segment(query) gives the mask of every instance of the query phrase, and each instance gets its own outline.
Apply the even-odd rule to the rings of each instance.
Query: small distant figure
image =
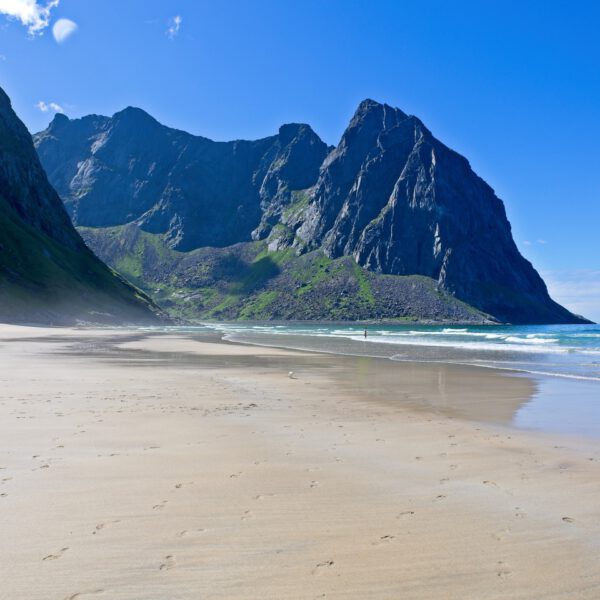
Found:
[[[367,329],[365,326],[364,333],[364,338],[366,339],[368,335]]]

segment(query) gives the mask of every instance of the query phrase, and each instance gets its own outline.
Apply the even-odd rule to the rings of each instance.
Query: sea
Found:
[[[334,324],[204,323],[197,327],[170,328],[187,331],[212,330],[220,333],[225,340],[251,344],[346,355],[381,357],[394,361],[455,363],[564,378],[588,380],[600,383],[600,325],[452,326],[422,325],[374,325]]]
[[[196,326],[160,328],[184,333],[205,332],[215,333],[225,340],[253,345],[322,352],[350,356],[367,356],[401,362],[451,363],[507,371],[513,376],[533,378],[536,390],[515,410],[509,425],[522,429],[587,437],[600,439],[600,325],[519,325],[457,326],[404,324],[400,325],[364,324],[284,323],[237,323],[203,323]]]

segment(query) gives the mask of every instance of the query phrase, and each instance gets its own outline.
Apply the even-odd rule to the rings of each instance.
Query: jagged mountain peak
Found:
[[[263,222],[265,203],[270,200],[277,215],[290,200],[292,191],[310,187],[316,182],[320,167],[329,149],[309,125],[298,123],[284,124],[276,135],[253,141],[241,140],[217,142],[162,125],[144,111],[129,107],[112,116],[87,120],[69,121],[59,136],[62,143],[56,145],[57,133],[52,126],[34,137],[48,172],[55,183],[75,224],[94,226],[111,226],[134,222],[147,231],[166,235],[169,245],[178,250],[189,250],[205,245],[222,246],[266,235],[270,226]]]
[[[438,141],[419,119],[389,105],[368,98],[359,104],[336,148],[329,148],[307,124],[289,123],[282,126],[277,135],[254,141],[214,142],[165,127],[116,127],[124,117],[156,123],[148,114],[129,108],[102,123],[94,124],[81,135],[73,124],[51,141],[43,132],[35,137],[40,156],[76,224],[97,227],[135,223],[142,231],[161,235],[169,247],[183,251],[265,240],[270,251],[291,249],[297,255],[319,251],[332,260],[350,256],[361,267],[383,275],[428,277],[441,292],[451,294],[502,321],[527,322],[571,322],[577,318],[551,300],[542,279],[515,246],[503,204],[490,187],[472,171],[467,160]]]
[[[115,113],[111,119],[115,122],[125,122],[134,126],[162,126],[159,122],[146,111],[138,107],[129,106]]]
[[[59,127],[63,125],[64,125],[70,121],[69,117],[65,114],[61,112],[56,112],[52,120],[49,125],[49,127]]]
[[[371,99],[364,99],[358,106],[351,120],[346,132],[358,126],[367,126],[379,129],[388,129],[398,125],[401,121],[405,120],[409,116],[400,109]]]
[[[296,138],[302,136],[306,136],[320,140],[319,136],[314,131],[310,125],[302,123],[288,123],[280,126],[278,132],[279,140],[282,145],[287,145]]]

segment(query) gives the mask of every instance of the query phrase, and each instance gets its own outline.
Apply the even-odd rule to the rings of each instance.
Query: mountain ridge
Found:
[[[31,136],[12,108],[10,99],[0,87],[0,320],[12,322],[70,324],[79,322],[98,323],[151,322],[158,323],[165,318],[149,298],[103,264],[87,247],[71,223],[61,200],[49,183],[34,148]]]
[[[296,257],[321,251],[330,261],[350,257],[370,274],[393,276],[424,276],[433,280],[439,292],[462,301],[501,322],[561,323],[586,322],[551,300],[542,278],[516,248],[503,204],[490,186],[473,171],[467,159],[440,142],[418,118],[368,98],[360,103],[336,147],[327,146],[307,124],[284,124],[275,135],[252,141],[217,142],[166,127],[140,109],[128,108],[110,117],[91,116],[72,121],[61,117],[34,137],[38,153],[76,225],[95,228],[118,227],[134,224],[143,232],[156,235],[168,250],[188,252],[203,248],[223,248],[261,241],[271,253],[290,250]],[[102,253],[98,235],[86,232],[88,244],[114,267],[118,258]],[[132,123],[142,117],[146,126],[135,128]]]

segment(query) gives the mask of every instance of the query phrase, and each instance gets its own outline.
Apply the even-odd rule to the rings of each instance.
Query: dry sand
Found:
[[[455,366],[392,364],[380,360],[351,359],[194,340],[186,336],[133,334],[126,331],[48,330],[0,326],[0,598],[8,600],[100,600],[317,599],[600,599],[600,443],[517,431],[501,426],[533,391],[536,383],[526,378]]]

